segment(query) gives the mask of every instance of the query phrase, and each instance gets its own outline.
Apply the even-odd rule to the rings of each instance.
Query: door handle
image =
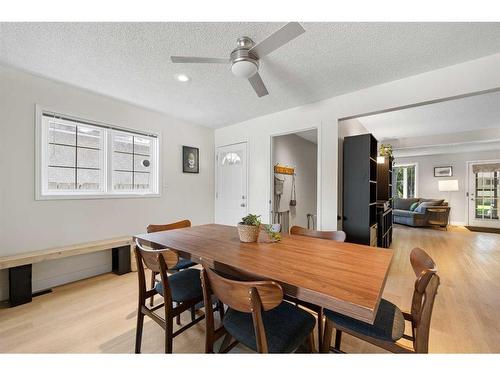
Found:
[[[245,203],[241,203],[240,206],[241,207],[245,207],[246,206]]]

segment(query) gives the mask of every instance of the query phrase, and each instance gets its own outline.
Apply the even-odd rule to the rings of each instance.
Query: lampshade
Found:
[[[459,180],[441,180],[439,181],[438,182],[438,187],[439,191],[444,192],[457,191],[459,190],[458,181]]]

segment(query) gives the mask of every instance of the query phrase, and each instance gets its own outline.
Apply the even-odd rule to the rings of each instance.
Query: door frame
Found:
[[[274,133],[270,134],[270,157],[269,164],[270,180],[268,210],[268,219],[271,224],[272,220],[272,203],[274,191],[274,176],[273,153],[273,138],[280,136],[294,134],[306,131],[313,130],[317,130],[317,173],[316,206],[317,204],[316,213],[316,222],[317,230],[321,230],[322,221],[321,218],[321,194],[322,188],[321,184],[322,178],[322,159],[321,157],[322,153],[321,147],[322,143],[321,124],[292,130],[284,132]]]
[[[470,197],[470,190],[469,192],[470,184],[470,166],[473,164],[483,163],[487,164],[492,163],[500,163],[500,159],[491,159],[487,160],[478,160],[466,161],[465,165],[466,175],[465,181],[466,185],[466,192],[465,197],[467,201],[467,204],[465,205],[466,222],[467,225],[470,226],[470,206],[471,202]]]
[[[218,206],[217,201],[218,199],[218,160],[218,150],[225,147],[245,144],[246,154],[246,171],[245,169],[246,185],[245,187],[246,191],[246,214],[248,214],[249,204],[250,200],[249,189],[249,164],[250,158],[248,146],[248,141],[246,140],[244,141],[231,143],[223,145],[216,146],[215,149],[214,161],[215,165],[214,172],[215,172],[214,177],[215,182],[214,185],[214,222],[218,222],[217,221],[218,212],[217,214]]]

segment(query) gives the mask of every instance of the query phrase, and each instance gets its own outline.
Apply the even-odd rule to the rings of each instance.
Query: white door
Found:
[[[245,142],[226,146],[218,147],[216,151],[216,172],[217,180],[216,189],[215,222],[219,224],[232,225],[236,225],[247,213],[247,145]]]
[[[479,162],[477,163],[469,163],[469,175],[468,208],[469,212],[468,217],[468,222],[470,226],[500,228],[499,212],[500,196],[500,171],[490,170],[486,168],[481,171],[475,171],[474,165],[486,165],[491,164],[493,167],[493,163]]]

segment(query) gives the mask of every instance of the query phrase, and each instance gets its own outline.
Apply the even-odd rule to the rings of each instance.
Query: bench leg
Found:
[[[9,298],[10,306],[17,306],[23,304],[28,303],[32,301],[32,264],[20,266],[9,268]]]
[[[120,275],[131,272],[131,263],[130,250],[130,246],[121,246],[123,247],[112,248],[112,270],[115,274]]]

